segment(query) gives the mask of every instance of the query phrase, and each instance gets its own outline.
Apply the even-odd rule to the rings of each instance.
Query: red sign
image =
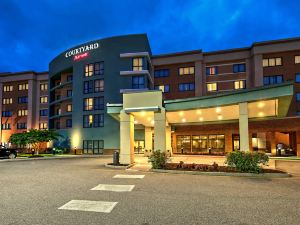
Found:
[[[89,56],[89,53],[87,52],[85,53],[79,54],[74,56],[73,59],[73,61],[78,61],[85,58]]]

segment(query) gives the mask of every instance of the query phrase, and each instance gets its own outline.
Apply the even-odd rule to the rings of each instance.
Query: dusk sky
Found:
[[[138,33],[147,33],[153,54],[158,54],[198,49],[209,51],[250,46],[254,42],[300,36],[300,1],[282,0],[192,0],[167,0],[161,1],[151,0],[147,1],[139,0],[106,1],[94,0],[0,0],[0,72],[13,72],[27,70],[48,71],[48,64],[54,57],[72,46],[92,40],[111,36]]]

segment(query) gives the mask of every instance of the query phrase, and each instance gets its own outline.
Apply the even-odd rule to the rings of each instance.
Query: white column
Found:
[[[240,150],[243,151],[249,151],[249,138],[248,119],[248,106],[247,102],[244,102],[239,104],[239,126],[240,144]]]
[[[154,150],[166,151],[166,119],[165,110],[163,107],[160,112],[155,112],[154,115]]]
[[[120,113],[120,163],[123,164],[130,164],[134,163],[134,116],[126,113],[122,110]]]
[[[166,129],[166,150],[169,151],[170,155],[172,155],[172,150],[171,135],[172,135],[171,130],[171,126],[167,126]]]
[[[147,150],[147,153],[150,153],[150,149],[152,153],[152,141],[153,143],[152,136],[152,128],[150,127],[145,127],[145,150]]]

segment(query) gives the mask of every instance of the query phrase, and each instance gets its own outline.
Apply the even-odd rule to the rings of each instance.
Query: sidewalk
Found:
[[[32,158],[28,158],[24,157],[13,159],[0,159],[0,163],[3,162],[14,162],[25,161],[42,160],[46,160],[63,159],[68,159],[85,158],[112,158],[112,156],[110,155],[62,155],[60,156],[42,157]]]

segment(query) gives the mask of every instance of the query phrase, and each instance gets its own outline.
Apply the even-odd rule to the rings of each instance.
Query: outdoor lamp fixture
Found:
[[[197,114],[200,115],[202,114],[202,111],[201,110],[197,110]]]
[[[181,110],[179,113],[180,116],[183,116],[184,114],[183,110],[182,112]]]
[[[259,115],[261,117],[265,116],[264,115],[264,113],[263,112],[259,112],[258,116]]]
[[[216,110],[217,113],[220,113],[221,112],[221,108],[219,107],[217,107]]]
[[[263,108],[265,105],[265,103],[263,102],[259,102],[258,105],[259,108]]]
[[[182,118],[182,122],[186,122],[186,119],[184,118]]]
[[[222,120],[223,119],[222,115],[218,115],[218,120]]]

